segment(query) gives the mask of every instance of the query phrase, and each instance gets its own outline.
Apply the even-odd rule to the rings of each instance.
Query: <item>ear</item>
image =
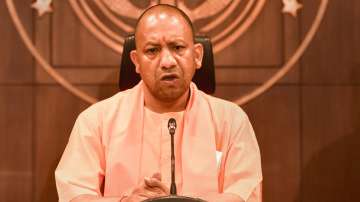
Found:
[[[131,60],[134,64],[135,65],[135,69],[136,73],[140,74],[140,69],[139,65],[140,67],[138,60],[138,56],[136,50],[137,49],[133,50],[130,52],[130,56]]]
[[[196,69],[200,69],[202,64],[203,54],[203,47],[201,43],[198,43],[194,44],[194,54],[195,58],[194,56],[195,59]]]

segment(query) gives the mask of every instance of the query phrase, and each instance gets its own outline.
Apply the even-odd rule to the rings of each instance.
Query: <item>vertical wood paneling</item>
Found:
[[[282,62],[283,41],[282,36],[282,16],[280,12],[273,12],[281,10],[281,1],[267,1],[263,9],[263,11],[246,33],[237,40],[231,45],[216,55],[216,66],[279,66]]]
[[[264,179],[263,189],[264,201],[278,202],[287,201],[296,201],[300,186],[300,147],[299,143],[300,135],[300,116],[299,111],[300,107],[299,96],[299,87],[285,86],[276,86],[269,91],[252,102],[244,106],[245,111],[247,112],[253,125],[261,149],[263,173]]]
[[[354,57],[356,65],[356,66],[359,70],[360,64],[360,26],[360,1],[353,1],[354,6],[353,7],[353,20],[354,22],[350,24],[353,24],[355,30],[353,36],[355,44],[354,46],[355,50],[354,53],[355,53]]]
[[[345,202],[358,201],[357,186],[360,182],[359,169],[360,171],[360,155],[359,151],[360,143],[360,109],[359,105],[360,99],[360,87],[341,86],[335,87],[328,86],[315,87],[304,87],[303,104],[303,152],[302,191],[303,202],[315,202],[319,201],[336,202],[340,201]]]
[[[28,83],[32,81],[32,59],[29,53],[23,44],[15,29],[9,16],[5,2],[1,2],[0,5],[0,41],[1,39],[0,54],[1,63],[0,70],[0,84],[5,83]],[[30,8],[27,3],[21,2],[23,3],[16,3],[17,8],[19,12],[19,15],[22,20],[25,27],[30,36],[32,35],[32,13]]]
[[[344,2],[338,1],[330,1],[325,18],[315,39],[311,45],[311,48],[308,50],[303,58],[303,82],[309,84],[315,83],[320,84],[340,84],[359,83],[360,79],[360,69],[356,68],[354,54],[355,47],[359,47],[359,43],[354,43],[354,35],[355,27],[359,26],[359,19],[354,18],[354,6],[356,0]],[[303,4],[310,5],[304,8],[302,18],[303,22],[303,31],[308,30],[310,24],[313,20],[317,8],[317,4],[314,4],[312,0],[305,0]]]
[[[87,104],[81,101],[63,89],[57,86],[40,86],[36,88],[36,114],[35,121],[36,125],[34,126],[36,130],[35,142],[36,146],[35,153],[35,177],[34,181],[35,187],[35,201],[40,202],[56,201],[57,197],[54,178],[54,172],[63,151],[67,142],[73,125],[78,114],[87,107]]]
[[[31,87],[0,87],[0,152],[1,156],[0,167],[0,197],[1,201],[21,201],[16,199],[21,199],[26,201],[31,198],[32,163],[32,115],[33,117],[32,91]]]
[[[99,67],[111,65],[116,67],[120,61],[120,55],[114,52],[95,38],[83,25],[77,17],[67,1],[54,1],[56,11],[53,16],[52,27],[52,39],[53,47],[52,52],[53,64],[57,66],[95,66]]]
[[[28,202],[32,201],[32,174],[30,173],[21,173],[17,172],[13,173],[8,173],[1,172],[0,175],[0,201],[5,202]]]
[[[1,157],[0,166],[0,201],[9,202],[31,201],[32,197],[32,182],[33,172],[32,168],[33,164],[32,153],[33,147],[32,143],[33,127],[33,90],[31,83],[33,80],[33,65],[31,56],[23,44],[14,27],[11,20],[4,1],[0,3],[0,106],[0,153]],[[27,5],[31,2],[27,0],[22,2],[14,1],[20,17],[31,38],[33,29],[32,16],[31,8]]]

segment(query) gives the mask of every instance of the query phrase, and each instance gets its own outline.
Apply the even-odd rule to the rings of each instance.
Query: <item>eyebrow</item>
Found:
[[[181,43],[188,44],[188,42],[187,41],[180,38],[174,38],[167,42],[167,44],[175,44],[180,42]],[[160,44],[157,40],[152,40],[150,39],[149,41],[144,44],[144,46],[146,46],[151,45],[156,46]]]
[[[189,44],[184,41],[174,41],[172,42],[167,43],[171,46],[182,45],[182,46],[186,46]]]
[[[149,41],[151,42],[146,42],[144,45],[144,47],[151,46],[159,46],[159,43],[154,41]]]

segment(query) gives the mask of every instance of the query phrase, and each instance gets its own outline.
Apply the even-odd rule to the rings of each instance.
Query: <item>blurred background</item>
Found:
[[[269,90],[242,106],[251,119],[261,149],[264,181],[264,202],[359,202],[357,192],[360,182],[360,13],[360,0],[329,0],[324,18],[313,40],[301,58],[286,75]],[[66,144],[74,122],[79,113],[88,107],[89,103],[72,94],[54,81],[33,58],[21,39],[11,20],[6,3],[1,1],[0,9],[0,201],[7,202],[47,202],[58,201],[54,179],[54,171]],[[298,1],[303,7],[297,11],[297,17],[282,12],[286,1],[277,0],[223,1],[223,8],[211,7],[213,12],[191,16],[198,31],[220,39],[214,44],[217,48],[232,35],[235,39],[215,53],[216,75],[216,91],[215,96],[230,100],[235,100],[254,90],[280,70],[300,45],[311,26],[323,1],[306,0]],[[128,32],[116,28],[95,1],[65,1],[53,0],[53,12],[39,17],[35,9],[31,8],[32,1],[7,0],[14,3],[21,21],[36,48],[56,71],[82,91],[98,99],[104,99],[118,92],[120,54],[101,42],[79,19],[69,2],[88,2],[81,7],[88,6],[108,28],[113,30],[119,36],[125,36]],[[216,27],[209,32],[202,28],[219,18],[234,2],[238,3],[232,12]],[[250,9],[234,31],[220,37],[221,33],[247,9],[248,4]],[[242,35],[236,33],[261,3],[265,3],[250,25]],[[182,2],[190,11],[201,7],[205,1],[167,1],[174,3]],[[134,16],[125,16],[110,10],[116,16],[132,28],[135,22]],[[129,1],[119,1],[127,2],[141,10],[154,1]],[[109,1],[103,0],[103,5],[109,5]]]

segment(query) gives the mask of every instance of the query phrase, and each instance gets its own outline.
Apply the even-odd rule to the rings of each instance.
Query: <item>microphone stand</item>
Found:
[[[170,130],[171,140],[171,179],[170,194],[173,195],[177,195],[177,190],[175,180],[175,163],[174,146],[174,138],[175,130]]]
[[[176,128],[176,121],[174,118],[170,118],[168,122],[168,125],[169,133],[171,136],[171,180],[170,191],[170,195],[168,196],[161,197],[148,199],[143,201],[144,202],[207,202],[201,199],[183,196],[178,196],[177,194],[177,190],[175,180],[175,169],[174,140],[174,136]]]

